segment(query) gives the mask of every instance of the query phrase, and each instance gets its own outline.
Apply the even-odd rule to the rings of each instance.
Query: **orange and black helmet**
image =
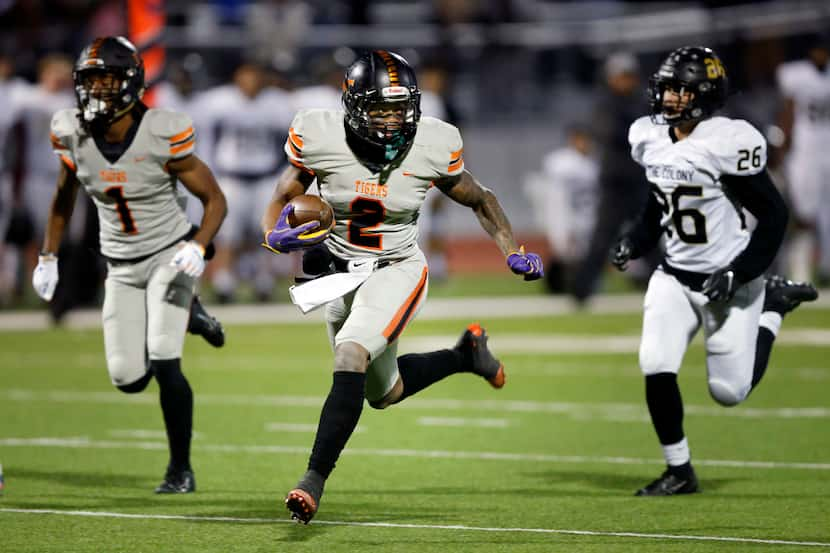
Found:
[[[347,69],[343,84],[342,100],[345,113],[345,124],[347,129],[360,140],[365,141],[370,148],[383,148],[388,152],[387,161],[393,159],[408,148],[415,135],[421,114],[420,107],[420,93],[414,71],[408,62],[401,56],[393,52],[382,50],[376,50],[367,53],[359,58]],[[377,104],[394,104],[399,103],[403,111],[403,120],[399,127],[390,132],[372,126],[369,113]]]
[[[86,127],[110,124],[128,112],[141,98],[145,90],[144,65],[134,45],[124,37],[109,36],[96,39],[83,50],[75,64],[73,76],[81,122]]]

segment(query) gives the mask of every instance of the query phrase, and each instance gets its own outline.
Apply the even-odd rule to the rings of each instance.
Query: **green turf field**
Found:
[[[695,496],[661,499],[631,497],[634,491],[662,471],[661,454],[647,417],[636,353],[640,314],[579,314],[541,319],[485,319],[496,353],[501,339],[509,384],[497,392],[476,376],[456,375],[384,413],[365,408],[358,430],[329,482],[318,516],[308,527],[289,523],[281,499],[304,470],[318,413],[330,381],[330,354],[322,325],[235,326],[228,329],[228,346],[218,351],[189,336],[184,367],[196,394],[194,461],[199,492],[188,496],[158,497],[151,492],[165,471],[166,447],[155,384],[138,396],[121,395],[108,384],[100,330],[0,333],[0,458],[5,474],[5,493],[0,499],[0,552],[152,552],[411,551],[415,552],[578,551],[787,551],[830,550],[830,346],[783,339],[830,329],[830,310],[801,310],[787,318],[765,382],[742,407],[722,409],[707,396],[702,348],[696,343],[689,352],[680,378],[687,409],[686,427],[703,492]],[[401,347],[451,345],[468,320],[414,322]],[[522,340],[544,336],[569,341],[587,344],[568,354],[537,347],[532,354],[521,353]]]

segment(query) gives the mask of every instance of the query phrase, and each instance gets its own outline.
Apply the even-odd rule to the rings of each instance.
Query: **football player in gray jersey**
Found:
[[[325,483],[360,417],[365,398],[373,408],[382,409],[401,401],[449,375],[461,372],[477,373],[497,389],[504,385],[503,365],[487,350],[487,334],[478,324],[468,326],[453,349],[396,357],[398,337],[420,308],[427,293],[428,273],[425,259],[417,244],[417,219],[426,191],[433,184],[455,201],[471,208],[504,255],[511,270],[530,281],[542,277],[541,258],[517,246],[509,223],[494,194],[479,184],[464,167],[460,134],[455,127],[437,119],[420,116],[420,94],[413,69],[397,54],[379,49],[360,57],[346,72],[343,88],[343,110],[302,110],[295,116],[285,149],[291,165],[282,172],[261,223],[267,247],[281,254],[325,240],[321,249],[311,249],[304,260],[307,267],[313,253],[338,272],[363,272],[366,279],[355,289],[326,305],[326,318],[334,352],[333,384],[323,407],[307,471],[285,500],[293,518],[308,523],[317,511]],[[316,220],[291,229],[286,220],[294,207],[286,202],[305,192],[316,178],[321,196],[332,205],[335,215],[334,229],[318,229]]]
[[[623,271],[630,260],[649,252],[663,237],[667,256],[651,277],[644,301],[644,315],[639,360],[644,375],[647,406],[667,463],[665,473],[635,493],[640,496],[662,496],[697,492],[698,484],[683,427],[683,406],[676,378],[692,336],[703,326],[709,391],[714,400],[725,406],[734,406],[746,399],[763,377],[775,337],[780,328],[783,316],[804,301],[816,300],[817,292],[812,285],[764,275],[781,245],[787,220],[787,208],[766,171],[766,144],[761,134],[747,122],[713,115],[726,102],[728,81],[721,59],[710,48],[686,47],[671,52],[651,79],[649,89],[653,115],[635,120],[629,131],[632,157],[645,168],[652,190],[641,224],[620,240],[613,253],[613,263]],[[742,209],[746,209],[759,221],[755,229],[749,232]]]
[[[161,405],[171,456],[163,482],[155,489],[156,493],[186,493],[196,490],[190,459],[193,393],[181,370],[180,361],[196,280],[205,268],[205,251],[227,212],[225,199],[208,167],[193,154],[195,136],[189,116],[171,111],[150,109],[140,102],[144,89],[144,66],[134,46],[122,37],[97,38],[81,54],[75,66],[74,77],[78,108],[58,111],[52,119],[52,146],[60,161],[60,171],[49,214],[43,249],[33,276],[33,287],[43,299],[50,301],[58,281],[57,250],[71,215],[78,188],[83,187],[93,200],[99,216],[101,251],[108,264],[103,311],[103,324],[108,373],[115,387],[126,393],[140,393],[154,376],[159,384]],[[204,214],[199,228],[191,226],[177,201],[176,179],[204,203]]]

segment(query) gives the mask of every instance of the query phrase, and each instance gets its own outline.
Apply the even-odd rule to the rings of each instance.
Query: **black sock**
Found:
[[[167,433],[170,452],[170,459],[168,470],[172,471],[191,470],[190,461],[190,445],[192,434],[193,408],[193,393],[187,380],[181,371],[180,364],[180,359],[169,359],[167,360],[151,360],[150,366],[159,385],[160,391],[160,401]]]
[[[764,375],[767,367],[773,344],[776,337],[774,333],[761,325],[759,329],[756,345],[756,350],[752,381],[752,390],[756,387]]]
[[[403,384],[403,393],[398,401],[401,401],[407,397],[411,396],[438,381],[450,375],[464,370],[464,359],[461,353],[453,349],[446,349],[433,352],[403,355],[397,358],[398,368]]]
[[[308,470],[314,470],[325,478],[329,476],[338,458],[359,420],[363,406],[365,391],[366,374],[346,371],[336,371],[333,376],[333,384],[322,410],[314,443],[308,466]]]
[[[677,375],[673,373],[660,373],[645,376],[646,390],[646,398],[653,425],[656,431],[659,440],[662,445],[670,445],[681,441],[684,437],[682,424],[684,415],[681,395],[677,382]]]

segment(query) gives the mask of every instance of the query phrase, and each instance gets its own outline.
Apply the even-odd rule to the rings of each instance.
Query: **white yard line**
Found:
[[[439,525],[381,522],[332,521],[315,519],[312,524],[317,525],[344,526],[391,529],[444,530],[476,532],[522,533],[585,536],[612,537],[621,537],[639,539],[654,539],[684,541],[701,541],[801,546],[830,547],[830,542],[807,541],[702,535],[662,534],[650,533],[560,529],[546,528],[482,527],[462,525]],[[199,522],[231,522],[253,524],[294,523],[286,518],[238,517],[128,513],[96,511],[37,509],[0,508],[0,513],[36,515],[49,515],[83,517]]]
[[[510,424],[509,420],[498,418],[472,418],[450,417],[419,417],[416,422],[421,426],[436,427],[467,427],[490,428],[507,428]]]
[[[318,425],[315,423],[307,423],[309,424],[297,423],[270,422],[264,425],[265,431],[272,432],[301,433],[315,433]],[[365,433],[367,428],[359,425],[354,428],[353,433]]]
[[[491,400],[429,399],[414,397],[394,407],[396,409],[434,411],[485,411],[490,414],[525,413],[559,414],[581,420],[599,420],[616,421],[647,420],[647,409],[644,403],[554,402],[528,400]],[[114,391],[91,392],[71,390],[0,389],[0,400],[9,401],[128,405],[133,404],[156,405],[159,398],[151,394],[137,394],[127,395]],[[739,406],[735,408],[692,404],[684,406],[685,413],[701,416],[760,419],[830,419],[830,407],[815,406],[807,407],[753,407]],[[289,407],[309,408],[319,412],[325,398],[320,396],[260,395],[245,395],[197,393],[198,405]]]
[[[661,459],[601,456],[563,455],[497,452],[366,448],[346,448],[343,453],[347,455],[376,457],[424,458],[431,459],[460,459],[581,464],[602,464],[643,465],[664,464]],[[132,441],[125,442],[91,439],[85,436],[66,437],[0,438],[0,447],[41,448],[151,450],[167,450],[167,442]],[[830,471],[830,463],[696,459],[694,465],[703,466],[753,468],[758,469],[784,469]],[[195,450],[229,453],[278,454],[308,454],[309,450],[308,446],[220,444],[202,444],[198,443],[193,445]]]
[[[593,298],[583,309],[568,298],[547,296],[484,297],[470,298],[443,298],[429,299],[418,316],[418,320],[454,319],[458,318],[481,319],[512,318],[569,314],[584,312],[601,314],[606,313],[635,313],[641,311],[643,302],[643,293],[629,294],[606,294]],[[303,316],[292,304],[253,304],[224,306],[208,305],[209,312],[225,324],[236,324],[241,325],[279,323],[317,324],[322,321],[322,309]],[[0,331],[11,331],[45,329],[51,326],[48,315],[45,310],[33,311],[12,311],[0,313]],[[64,325],[69,328],[99,328],[101,323],[100,309],[73,310],[66,316]],[[830,291],[822,290],[817,301],[803,305],[800,309],[817,309],[830,308]]]

